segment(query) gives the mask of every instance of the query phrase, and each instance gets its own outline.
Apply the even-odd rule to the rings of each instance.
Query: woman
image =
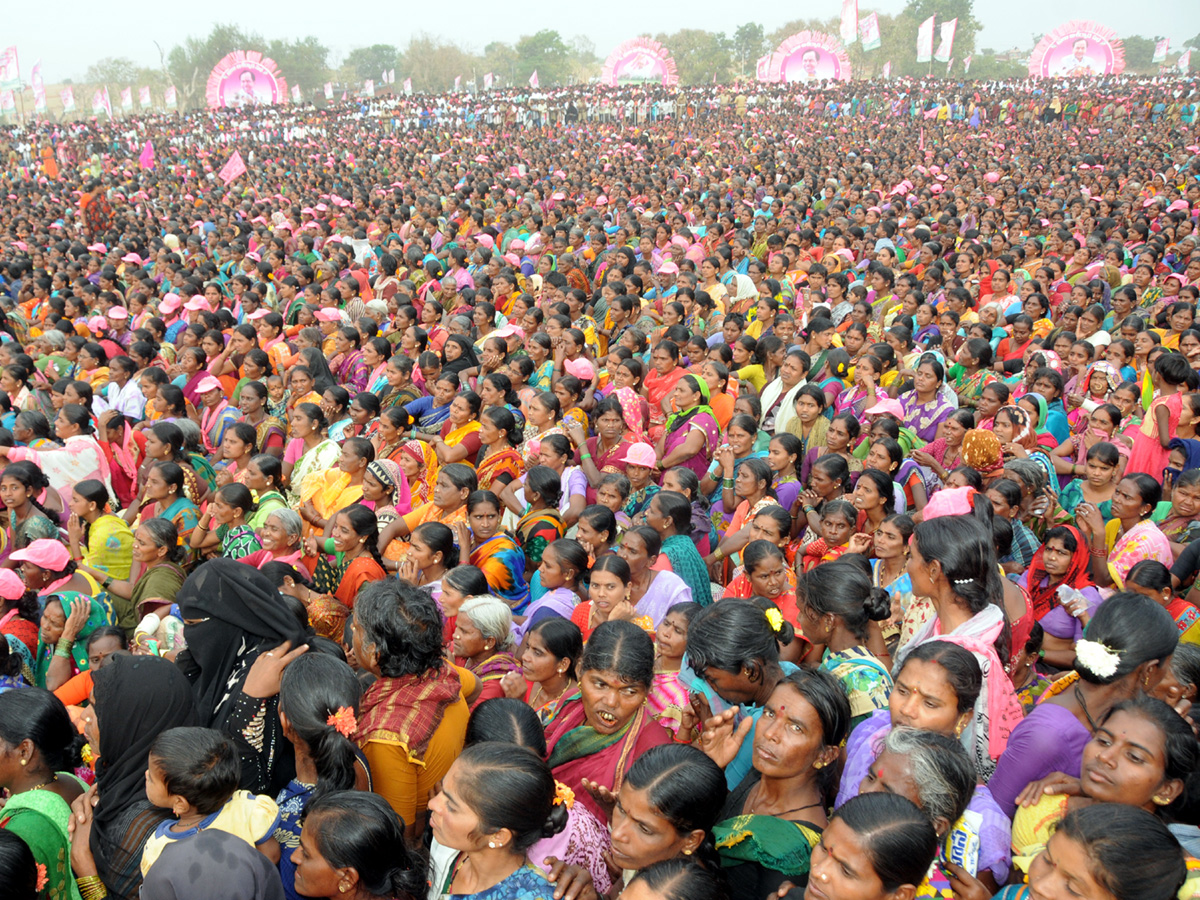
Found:
[[[727,524],[718,520],[718,512],[710,511],[715,529],[724,529],[726,535],[707,559],[706,563],[722,565],[722,560],[729,558],[738,563],[740,556],[739,552],[749,540],[749,525],[759,511],[771,505],[779,505],[771,489],[771,468],[764,459],[746,459],[733,476],[733,450],[722,447],[718,452],[718,461],[722,466],[725,476],[724,483],[733,482],[731,493],[737,505]],[[798,508],[802,495],[798,494],[793,504],[793,512]],[[703,598],[693,598],[698,602],[703,602]]]
[[[403,824],[380,796],[368,792],[341,790],[315,797],[305,808],[305,816],[297,847],[291,854],[295,894],[305,897],[339,898],[347,895],[364,900],[415,900],[423,895],[427,887],[425,866],[405,840]]]
[[[301,403],[294,408],[289,419],[291,437],[284,454],[283,476],[289,487],[287,497],[289,506],[296,508],[300,506],[305,483],[309,476],[324,472],[335,465],[341,452],[338,444],[326,437],[327,423],[324,413],[317,404]]]
[[[949,477],[950,472],[961,464],[962,442],[967,432],[975,427],[973,411],[966,409],[959,409],[950,414],[943,422],[941,436],[927,444],[924,448],[912,451],[912,459],[929,470],[944,484]]]
[[[460,387],[459,378],[452,373],[442,372],[435,381],[428,396],[421,397],[404,405],[404,408],[414,421],[412,436],[432,443],[433,438],[440,434],[449,417],[451,404]]]
[[[507,695],[521,697],[534,710],[543,728],[552,721],[566,701],[577,693],[579,661],[582,655],[583,641],[579,627],[567,618],[553,614],[533,623],[526,629],[521,646],[520,659],[521,671],[504,676],[502,682]]]
[[[333,336],[334,354],[329,361],[329,367],[339,385],[343,386],[353,394],[366,390],[368,377],[368,369],[361,346],[362,338],[357,328],[347,326],[336,329]]]
[[[651,500],[646,513],[646,525],[663,536],[661,551],[670,562],[671,570],[683,580],[690,590],[692,600],[703,606],[711,602],[712,594],[707,568],[694,543],[691,534],[692,505],[684,495],[669,491],[661,491]]]
[[[588,642],[582,658],[579,694],[566,702],[556,718],[547,728],[547,743],[551,751],[549,762],[555,776],[574,791],[577,799],[605,823],[610,817],[583,785],[584,779],[610,791],[618,791],[630,763],[651,747],[671,742],[669,733],[651,718],[643,706],[653,677],[653,641],[640,627],[626,621],[608,621],[598,626]]]
[[[1162,497],[1162,487],[1158,481],[1146,474],[1138,473],[1121,479],[1113,493],[1111,510],[1113,517],[1106,525],[1098,508],[1084,502],[1076,506],[1076,523],[1081,533],[1087,540],[1091,557],[1091,574],[1097,585],[1121,590],[1129,570],[1142,559],[1154,559],[1169,567],[1174,561],[1169,540],[1152,520],[1152,516]]]
[[[106,576],[106,588],[115,608],[128,608],[131,613],[130,620],[136,625],[143,603],[154,598],[167,604],[172,604],[187,575],[181,565],[185,557],[184,547],[179,543],[177,527],[168,518],[147,518],[133,533],[131,570],[124,579]],[[104,573],[82,564],[83,570],[100,576]],[[126,630],[132,635],[132,625]]]
[[[71,771],[78,765],[77,732],[62,702],[47,690],[6,690],[0,697],[0,743],[8,764],[0,778],[0,786],[9,793],[0,815],[0,828],[19,836],[30,848],[44,881],[45,897],[80,898],[70,863],[70,839],[68,825],[72,817],[71,804],[87,787]]]
[[[357,740],[367,759],[377,790],[406,824],[406,837],[415,839],[421,832],[430,792],[443,777],[462,748],[469,713],[458,671],[443,658],[442,613],[430,594],[392,579],[367,585],[355,605],[352,631],[355,656],[361,668],[377,678],[364,693]],[[474,677],[464,673],[467,694],[474,690]]]
[[[861,427],[857,419],[849,413],[842,413],[835,416],[830,420],[821,443],[813,444],[810,439],[806,450],[803,441],[797,445],[802,452],[800,465],[797,470],[798,482],[801,486],[807,485],[815,462],[823,456],[834,455],[841,457],[846,463],[851,474],[863,470],[863,462],[853,455],[852,449],[861,432]],[[781,502],[788,500],[785,508],[791,509],[796,499],[785,492]],[[794,434],[777,435],[776,440],[788,437],[800,441]]]
[[[673,396],[676,411],[665,417],[660,435],[654,448],[663,470],[679,465],[689,469],[702,478],[708,470],[711,457],[719,439],[720,431],[708,402],[710,394],[707,382],[698,376],[682,374],[682,370],[675,370],[681,374],[673,382]]]
[[[838,749],[849,733],[850,709],[839,684],[825,672],[799,671],[778,681],[753,729],[754,767],[729,794],[714,830],[717,852],[731,884],[731,897],[748,899],[773,895],[787,880],[800,887],[808,880],[812,851],[827,823],[825,810],[833,787],[832,773],[823,771],[835,761]],[[701,747],[719,766],[731,762],[748,736],[734,731],[735,713],[731,709],[707,722]]]
[[[187,543],[199,520],[199,510],[186,495],[184,488],[185,483],[183,468],[172,462],[161,462],[154,465],[147,476],[143,502],[139,509],[126,510],[125,517],[133,528],[150,518],[163,518],[174,523],[182,540]]]
[[[901,641],[896,658],[901,664],[907,653],[927,640],[940,639],[962,644],[975,655],[985,676],[984,688],[976,703],[975,716],[969,728],[972,758],[980,774],[989,777],[1006,745],[1012,729],[1021,721],[1021,710],[1001,660],[1008,658],[1009,648],[1000,640],[1006,621],[1003,606],[1003,587],[990,531],[972,515],[941,516],[918,524],[915,530],[908,567],[915,595],[932,599],[934,616],[912,627],[910,641]]]
[[[677,385],[686,372],[679,364],[680,352],[678,345],[669,340],[664,340],[656,345],[651,355],[652,370],[646,376],[644,386],[650,409],[650,419],[649,438],[657,444],[665,433],[670,411],[670,398]],[[691,393],[701,390],[695,383],[698,379],[691,375],[693,381]],[[677,398],[676,404],[681,413],[689,408],[681,404]],[[694,401],[691,406],[698,405]]]
[[[1161,679],[1178,643],[1178,631],[1171,616],[1156,600],[1130,593],[1120,593],[1103,602],[1093,615],[1084,640],[1075,643],[1075,671],[1055,682],[1025,719],[1013,731],[1008,742],[1013,751],[1004,753],[988,786],[1004,813],[1011,815],[1024,788],[1056,771],[1077,778],[1081,753],[1100,721],[1117,703],[1153,689]]]
[[[319,546],[307,548],[316,551],[306,557],[305,564],[311,567],[313,590],[308,590],[303,600],[314,628],[319,635],[338,641],[343,636],[344,624],[353,608],[362,586],[385,577],[384,565],[379,549],[380,540],[375,513],[358,503],[337,510],[332,517],[331,537],[322,543],[317,539]]]
[[[477,490],[476,474],[472,468],[462,463],[453,463],[440,469],[431,500],[419,506],[415,506],[411,512],[396,519],[382,530],[379,536],[381,545],[389,547],[393,540],[402,540],[410,535],[415,528],[427,522],[438,522],[450,526],[467,516],[466,502],[469,496]]]
[[[212,462],[220,459],[219,453],[226,430],[239,419],[239,410],[230,403],[227,397],[226,389],[217,378],[210,376],[198,382],[196,390],[202,401],[200,427],[204,449]]]
[[[512,652],[516,648],[512,632],[512,615],[508,606],[497,597],[477,596],[467,600],[458,610],[453,635],[453,648],[455,663],[473,674],[479,682],[480,688],[471,705],[472,711],[485,700],[504,696],[502,680],[507,673],[520,671],[521,665]]]
[[[174,422],[160,422],[146,430],[145,459],[138,473],[139,493],[132,506],[136,508],[142,503],[150,470],[157,462],[173,462],[182,469],[185,481],[185,496],[195,504],[204,503],[211,488],[206,474],[214,471],[205,460],[202,471],[206,473],[202,478],[198,473],[199,469],[193,467],[197,465],[184,449],[185,439],[181,428]],[[123,515],[127,522],[132,521],[127,509]]]
[[[329,530],[333,516],[337,511],[360,501],[363,493],[363,482],[368,467],[374,460],[374,447],[366,438],[349,438],[341,445],[336,468],[314,473],[305,479],[300,491],[301,503],[299,512],[308,525],[306,536],[318,535]]]
[[[1102,599],[1090,576],[1088,546],[1079,530],[1072,526],[1059,526],[1048,531],[1044,541],[1035,554],[1029,568],[1018,583],[1029,592],[1035,619],[1041,622],[1054,610],[1062,609],[1070,617],[1074,614],[1064,608],[1061,590],[1070,589],[1083,593],[1088,602],[1087,607],[1080,611],[1086,619],[1080,625],[1080,631],[1091,611]],[[1051,660],[1052,664],[1067,669],[1070,664],[1059,666],[1059,661]],[[1057,615],[1052,622],[1059,622]]]
[[[850,702],[852,729],[877,710],[886,708],[893,681],[886,666],[869,648],[868,628],[871,622],[884,622],[892,613],[889,593],[872,585],[866,566],[854,559],[844,559],[815,567],[798,578],[796,594],[800,609],[799,621],[808,640],[825,647],[819,667],[837,678]],[[875,642],[882,650],[882,635],[877,635]]]
[[[447,772],[439,793],[429,802],[434,840],[429,882],[440,895],[484,899],[498,897],[532,900],[553,895],[554,887],[542,870],[531,865],[526,852],[541,838],[551,837],[567,827],[568,808],[546,763],[531,752],[506,743],[485,741],[468,746]]]
[[[522,476],[525,469],[524,461],[518,448],[523,438],[523,430],[510,410],[502,406],[486,408],[479,418],[479,439],[481,443],[476,466],[480,490],[496,491]]]
[[[630,572],[629,591],[629,602],[639,617],[646,617],[657,627],[671,607],[679,603],[691,600],[690,589],[678,574],[657,569],[661,546],[661,534],[649,526],[641,526],[625,531],[615,553],[628,564]],[[711,590],[708,596],[711,603]]]
[[[930,443],[937,435],[938,427],[955,409],[943,392],[945,373],[942,365],[934,355],[924,355],[916,367],[914,378],[914,389],[903,394],[899,398],[904,414],[903,424],[914,430],[920,439]]]
[[[467,499],[467,517],[455,522],[454,527],[459,543],[461,564],[477,566],[487,579],[491,592],[506,602],[514,613],[522,613],[530,600],[530,592],[525,573],[526,559],[522,547],[500,529],[503,506],[492,491],[476,490]]]
[[[568,422],[564,424],[568,436],[577,449],[579,464],[588,481],[586,500],[589,505],[596,503],[596,490],[604,476],[615,472],[624,473],[625,467],[624,459],[631,445],[638,441],[632,440],[626,429],[628,412],[619,397],[605,397],[595,406],[594,413],[596,436],[587,439],[585,428],[576,422]]]
[[[239,407],[242,413],[240,421],[254,428],[256,437],[255,444],[259,452],[268,454],[277,458],[283,458],[287,438],[286,430],[282,422],[267,412],[266,407],[269,397],[268,389],[261,381],[250,381],[244,387],[240,396]]]
[[[1065,512],[1074,515],[1077,509],[1085,503],[1098,508],[1105,523],[1111,520],[1112,497],[1116,486],[1114,480],[1121,458],[1117,445],[1106,441],[1100,441],[1087,450],[1083,466],[1085,474],[1084,478],[1076,478],[1065,485],[1059,494],[1059,504]],[[1074,473],[1080,469],[1079,464],[1069,466]]]
[[[618,620],[630,621],[648,633],[655,631],[655,626],[648,617],[638,616],[627,599],[629,589],[630,573],[628,564],[617,555],[611,554],[601,558],[588,574],[587,600],[576,604],[571,612],[571,620],[580,628],[585,643],[599,625],[607,621]],[[555,552],[555,548],[551,547],[549,552]]]
[[[562,413],[558,398],[549,390],[536,394],[528,403],[528,413],[525,431],[525,445],[528,449],[525,459],[526,466],[530,467],[539,464],[539,453],[542,440],[556,434],[567,435],[562,423]]]
[[[74,484],[90,479],[98,480],[110,491],[112,486],[109,464],[101,446],[94,436],[93,421],[90,411],[79,404],[65,403],[55,420],[56,437],[64,444],[61,448],[35,450],[17,447],[0,447],[0,456],[11,462],[27,460],[38,466],[61,497],[62,509],[67,509]]]
[[[59,538],[58,515],[48,509],[38,500],[38,496],[45,496],[50,484],[43,472],[32,461],[10,462],[0,474],[0,498],[9,512],[8,545],[11,549],[22,549],[36,539]]]

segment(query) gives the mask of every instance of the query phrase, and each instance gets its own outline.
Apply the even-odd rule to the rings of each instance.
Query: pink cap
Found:
[[[924,509],[923,516],[925,521],[947,515],[966,515],[973,512],[973,498],[977,492],[973,487],[967,486],[959,488],[944,488],[935,492],[930,498]]]
[[[895,399],[887,399],[873,406],[866,410],[866,415],[890,415],[896,418],[903,420],[905,416],[904,410],[899,400]]]
[[[96,243],[86,247],[89,251],[101,253],[107,253],[107,247],[102,243]]]
[[[662,274],[677,274],[679,271],[679,267],[673,262],[665,262],[660,266],[659,273]]]
[[[636,443],[629,446],[625,456],[621,461],[627,464],[641,466],[653,469],[657,466],[657,457],[653,446],[646,443]]]
[[[103,316],[96,315],[89,318],[87,322],[88,329],[94,333],[102,331],[106,329],[108,325],[107,319]]]
[[[255,320],[263,318],[270,314],[270,310],[264,308],[260,308],[247,316],[247,320]]]
[[[107,313],[108,318],[120,320],[129,318],[129,313],[126,308],[119,306],[113,306]]]
[[[338,310],[329,308],[321,308],[314,313],[314,317],[319,321],[330,322],[341,322],[341,315]]]
[[[201,379],[196,385],[194,389],[195,393],[202,394],[215,390],[225,390],[220,381],[214,376],[208,375]]]
[[[583,382],[590,383],[595,373],[591,363],[582,356],[574,360],[565,360],[564,367],[567,373],[579,378]]]
[[[11,569],[0,569],[0,598],[8,600],[19,600],[24,594],[26,590],[25,584],[15,572]]]
[[[510,323],[494,331],[495,336],[505,338],[516,335],[522,339],[526,337],[524,330],[514,324]]]
[[[184,309],[190,311],[202,311],[210,309],[209,303],[203,297],[195,296],[184,304]]]
[[[182,306],[182,301],[178,294],[172,293],[167,293],[162,299],[159,304],[159,310],[162,312],[174,312]]]
[[[515,253],[511,252],[503,256],[504,261],[515,267],[520,266],[520,258]]]
[[[132,263],[141,266],[143,261],[139,255],[131,252],[122,257],[122,261]]]
[[[32,541],[26,548],[17,551],[10,555],[10,559],[15,562],[27,561],[40,568],[53,572],[63,571],[70,559],[69,549],[57,540],[45,538]]]
[[[475,236],[477,243],[491,250],[495,248],[495,243],[493,237],[487,234],[479,234]]]

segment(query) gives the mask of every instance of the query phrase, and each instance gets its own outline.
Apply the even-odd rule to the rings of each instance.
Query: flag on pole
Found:
[[[102,96],[103,108],[111,120],[113,117],[111,99],[107,86],[105,85],[102,89]]]
[[[1152,63],[1165,63],[1169,49],[1170,42],[1169,38],[1161,40],[1156,43],[1154,53],[1152,59]]]
[[[952,50],[957,24],[957,18],[947,22],[943,22],[940,27],[940,40],[934,59],[941,62],[948,62],[952,56]]]
[[[395,69],[389,69],[387,79],[388,83],[395,84]]]
[[[411,77],[404,79],[402,86],[405,94],[411,96],[413,92],[413,86]]]
[[[219,172],[219,177],[226,186],[238,177],[246,172],[247,168],[241,156],[239,151],[235,150],[233,154]]]
[[[20,78],[17,48],[13,45],[0,52],[0,88],[17,89],[20,85]]]
[[[920,130],[918,147],[919,151],[923,151],[925,142],[924,137],[924,130],[923,126]]]
[[[461,87],[462,77],[461,75],[455,77],[454,82],[454,91],[459,91]]]
[[[968,56],[963,59],[964,69],[964,74],[969,73],[971,63],[973,56]]]
[[[150,108],[152,105],[151,89],[147,86],[139,86],[139,104],[142,109]]]
[[[177,94],[175,86],[171,85],[164,90],[164,106],[168,109],[175,109],[177,105]]]
[[[142,169],[153,169],[155,165],[155,153],[152,141],[148,140],[145,143],[139,156],[139,164]]]
[[[387,70],[382,70],[380,82],[382,84],[388,84]]]
[[[767,54],[756,61],[756,79],[760,81],[765,81],[768,79],[771,54]]]
[[[920,63],[929,63],[932,57],[935,17],[931,16],[919,26],[918,32],[916,61]]]
[[[14,90],[6,89],[0,92],[0,113],[7,117],[8,114],[15,112],[16,107]]]
[[[885,78],[890,78],[891,75],[892,65],[891,61],[889,61],[884,64],[882,72],[882,76]]]
[[[43,79],[41,73],[41,62],[40,60],[34,64],[31,74],[31,84],[34,96],[35,112],[45,112],[47,108],[46,96]]]
[[[332,83],[328,82],[324,84],[324,95],[326,100],[332,100],[334,95]]]
[[[494,77],[493,73],[489,72],[484,75],[483,80],[485,90],[489,90],[492,88],[494,81]]]
[[[131,87],[122,88],[120,95],[121,103],[121,108],[126,112],[132,111],[133,105],[132,91]]]
[[[291,89],[291,97],[293,102],[298,103],[302,102],[302,92],[299,85],[293,85]]]
[[[539,82],[537,70],[535,69],[529,79],[529,86],[533,89],[539,89]]]
[[[93,95],[91,107],[94,114],[98,114],[105,111],[104,98],[102,89],[97,89]]]
[[[76,105],[72,86],[67,86],[60,91],[60,99],[63,105],[64,112],[72,112],[76,110]]]
[[[862,50],[865,52],[877,49],[881,46],[880,28],[877,14],[872,12],[859,21],[859,37],[862,44]]]
[[[954,59],[952,56],[947,62],[947,74],[949,74],[951,70]]]
[[[1177,62],[1178,70],[1184,73],[1188,73],[1190,70],[1190,64],[1191,50],[1187,50],[1182,54]]]
[[[363,95],[370,97],[374,97],[375,93],[375,84],[373,80],[365,80],[363,87]]]
[[[847,45],[854,43],[858,35],[858,0],[843,0],[842,7],[840,29],[840,36],[843,43]]]

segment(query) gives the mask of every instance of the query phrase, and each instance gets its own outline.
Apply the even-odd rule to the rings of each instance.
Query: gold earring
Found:
[[[820,761],[813,762],[813,768],[817,770],[823,769],[826,764]]]
[[[24,759],[20,760],[20,765],[24,767],[25,766],[27,765],[28,760]]]
[[[1157,805],[1162,806],[1168,805],[1171,801],[1167,798],[1164,798],[1157,795],[1154,795],[1152,799],[1153,803]]]

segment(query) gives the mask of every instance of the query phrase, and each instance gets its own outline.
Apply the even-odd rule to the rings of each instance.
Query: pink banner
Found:
[[[1124,44],[1112,29],[1098,23],[1089,21],[1069,21],[1043,36],[1029,57],[1028,71],[1030,75],[1045,77],[1093,77],[1108,74],[1119,74],[1125,69]]]
[[[147,86],[141,86],[139,89],[139,104],[141,108],[146,109],[152,106],[151,88]]]
[[[174,109],[177,105],[177,95],[176,88],[172,85],[166,88],[164,92],[164,105],[169,109]]]
[[[332,83],[324,83],[324,95],[327,100],[332,100],[334,93]]]
[[[957,18],[947,22],[943,22],[940,27],[940,39],[938,48],[934,55],[934,59],[941,62],[948,62],[951,58],[957,23]]]
[[[20,85],[20,77],[17,48],[13,45],[0,52],[0,86],[15,88]]]
[[[155,153],[153,145],[148,139],[145,143],[139,156],[139,164],[142,169],[153,169],[155,164]]]
[[[858,35],[858,0],[843,0],[842,5],[841,19],[839,32],[842,42],[848,45],[854,43]]]
[[[241,156],[239,151],[235,150],[233,154],[219,172],[219,178],[227,185],[238,177],[246,172],[247,168]]]
[[[40,60],[34,64],[31,73],[31,82],[34,98],[34,104],[35,112],[45,112],[47,109],[47,103],[43,79],[41,73],[41,62]]]
[[[133,107],[132,91],[131,87],[127,87],[122,89],[120,94],[121,106],[124,111],[131,111]]]
[[[931,16],[919,26],[918,32],[916,61],[920,63],[928,63],[932,60],[935,18]]]
[[[529,79],[529,86],[533,89],[539,89],[539,83],[537,70],[535,69]]]
[[[489,91],[492,87],[494,82],[494,74],[489,72],[484,75],[484,89]]]
[[[881,47],[880,27],[877,14],[873,12],[860,20],[859,27],[859,36],[864,53]]]
[[[1157,42],[1152,59],[1152,63],[1164,63],[1169,52],[1170,40],[1164,39]]]
[[[74,96],[73,87],[67,86],[60,91],[60,99],[63,105],[64,112],[72,112],[76,110],[76,105]]]
[[[679,81],[675,62],[668,49],[660,43],[644,37],[629,39],[617,46],[607,58],[601,70],[600,83],[611,86],[642,83],[672,85]]]
[[[15,96],[13,90],[4,90],[0,92],[0,112],[7,113],[14,112],[16,107],[15,100]]]

